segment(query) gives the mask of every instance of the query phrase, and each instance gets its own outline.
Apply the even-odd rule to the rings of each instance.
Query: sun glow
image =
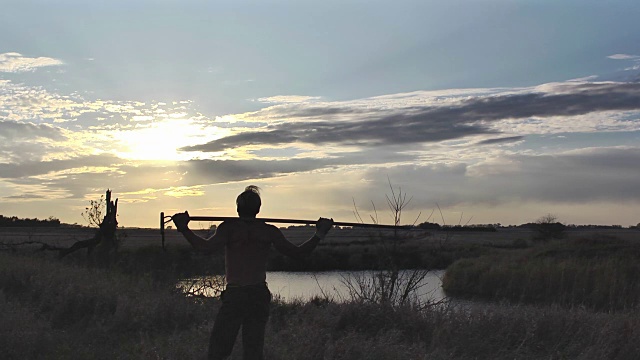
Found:
[[[215,126],[205,126],[196,123],[189,119],[170,118],[152,122],[146,126],[128,130],[121,130],[116,133],[116,138],[122,145],[118,155],[124,158],[134,160],[164,160],[168,161],[187,160],[194,157],[194,153],[178,151],[179,148],[197,143],[204,143],[225,136],[227,131]]]

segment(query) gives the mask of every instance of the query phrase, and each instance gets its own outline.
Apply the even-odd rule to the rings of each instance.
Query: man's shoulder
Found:
[[[264,223],[265,227],[266,227],[271,231],[277,232],[281,232],[281,230],[277,227],[275,225]]]
[[[259,227],[269,231],[280,231],[279,228],[273,225],[266,223],[262,220],[258,219],[250,219],[236,218],[232,219],[226,220],[219,225],[219,227],[235,228],[236,227]]]
[[[266,223],[263,221],[259,221],[261,222],[257,222],[256,226],[258,226],[262,228],[266,231],[273,232],[280,232],[280,229],[277,227],[271,224]]]

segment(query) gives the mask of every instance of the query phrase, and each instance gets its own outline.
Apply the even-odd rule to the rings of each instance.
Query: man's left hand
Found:
[[[172,216],[172,219],[178,231],[181,232],[188,229],[188,224],[190,220],[190,217],[187,211],[183,212],[185,213],[177,213]]]
[[[334,222],[333,219],[324,218],[320,218],[316,223],[316,234],[322,239],[323,239],[332,227]]]

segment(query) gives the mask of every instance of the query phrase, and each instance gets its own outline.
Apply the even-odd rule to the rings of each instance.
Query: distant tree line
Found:
[[[565,226],[570,229],[620,229],[625,228],[621,225],[591,225],[593,224],[581,225],[570,224]],[[630,227],[633,228],[633,226]]]
[[[418,228],[426,230],[456,231],[462,231],[485,232],[496,232],[496,225],[492,224],[486,224],[464,225],[442,225],[435,223],[425,222],[417,225]]]
[[[19,218],[15,216],[6,217],[0,214],[0,227],[60,227],[61,223],[60,220],[52,216],[46,219],[41,220],[36,218],[31,219],[29,218]]]
[[[569,229],[573,230],[588,229],[624,229],[625,227],[621,225],[596,225],[590,224],[582,225],[570,224],[566,225],[556,222],[555,226],[559,227],[563,227],[565,229],[569,230]],[[531,228],[535,228],[541,224],[535,223],[526,223],[520,225],[510,226],[508,227]],[[629,226],[630,229],[637,228],[634,226]]]

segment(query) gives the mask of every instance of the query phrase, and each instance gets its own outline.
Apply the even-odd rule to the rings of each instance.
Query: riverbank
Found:
[[[449,306],[419,308],[408,306],[392,308],[376,304],[349,302],[340,304],[318,298],[308,302],[283,303],[275,300],[267,328],[265,352],[267,359],[444,359],[634,359],[640,357],[640,314],[636,309],[616,313],[600,313],[578,308],[485,305],[460,308]],[[107,269],[87,267],[79,258],[59,261],[45,254],[0,253],[0,344],[5,359],[200,359],[205,351],[213,318],[220,303],[215,299],[197,299],[186,297],[174,288],[179,267],[169,268],[161,275],[143,271],[131,272],[116,268]],[[236,346],[232,359],[240,359],[240,346]]]

